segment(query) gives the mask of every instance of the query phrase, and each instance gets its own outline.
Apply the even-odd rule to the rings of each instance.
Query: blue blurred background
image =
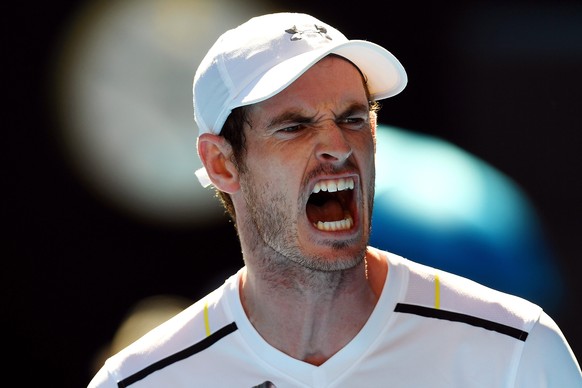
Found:
[[[166,0],[90,1],[8,4],[2,16],[4,87],[5,178],[2,215],[5,222],[2,285],[6,302],[2,320],[12,344],[6,349],[16,364],[34,365],[35,372],[25,377],[26,385],[85,386],[94,372],[94,362],[102,348],[110,342],[129,310],[144,298],[164,294],[193,301],[214,288],[243,264],[234,229],[211,192],[200,188],[193,173],[200,165],[195,152],[196,129],[192,118],[191,84],[196,65],[219,34],[257,14],[285,10],[307,12],[337,27],[350,38],[368,39],[385,46],[403,62],[410,80],[403,94],[385,101],[379,117],[376,203],[371,244],[535,301],[553,316],[565,333],[577,355],[582,354],[580,266],[582,134],[582,4],[578,1],[449,2],[423,5],[401,2],[360,5],[302,1]]]

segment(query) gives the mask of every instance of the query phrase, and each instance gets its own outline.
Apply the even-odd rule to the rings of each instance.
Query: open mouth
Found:
[[[309,221],[318,229],[324,231],[339,231],[351,229],[354,224],[352,210],[354,181],[353,178],[340,178],[320,181],[315,185],[308,201],[306,211]]]

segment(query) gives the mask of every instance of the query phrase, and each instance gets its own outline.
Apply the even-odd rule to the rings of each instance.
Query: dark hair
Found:
[[[248,118],[248,114],[250,105],[234,108],[226,121],[220,133],[230,144],[232,148],[232,157],[231,161],[239,171],[244,171],[246,167],[244,161],[246,150],[245,144],[246,140],[245,135],[245,125],[252,126]],[[230,216],[236,227],[236,215],[233,203],[230,195],[215,188],[216,194]],[[369,103],[370,112],[377,113],[380,108],[380,104],[376,101],[371,100],[367,84],[367,80],[363,74],[362,75],[365,90]]]
[[[244,157],[246,150],[245,146],[246,140],[244,128],[245,128],[245,124],[249,125],[248,116],[249,106],[244,106],[233,109],[228,117],[220,133],[230,144],[232,148],[232,155],[231,162],[234,164],[238,171],[244,170],[245,168]],[[236,227],[236,216],[234,206],[231,198],[229,194],[215,188],[216,195],[219,199],[232,219]]]

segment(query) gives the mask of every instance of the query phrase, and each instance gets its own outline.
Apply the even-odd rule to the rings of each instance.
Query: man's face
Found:
[[[361,74],[350,62],[336,57],[327,57],[315,65],[286,89],[273,97],[250,107],[249,116],[251,127],[246,127],[246,157],[240,173],[240,181],[247,217],[237,219],[239,229],[246,228],[258,234],[252,244],[264,245],[287,258],[312,269],[329,271],[353,267],[363,259],[369,237],[374,191],[374,139],[375,123],[371,122],[368,102]]]

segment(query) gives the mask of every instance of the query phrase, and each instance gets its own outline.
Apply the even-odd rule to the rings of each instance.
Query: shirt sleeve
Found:
[[[517,372],[515,387],[520,388],[542,387],[547,388],[582,388],[582,373],[578,362],[569,344],[558,326],[548,314],[542,311],[539,321],[534,325],[525,342],[523,351]]]

